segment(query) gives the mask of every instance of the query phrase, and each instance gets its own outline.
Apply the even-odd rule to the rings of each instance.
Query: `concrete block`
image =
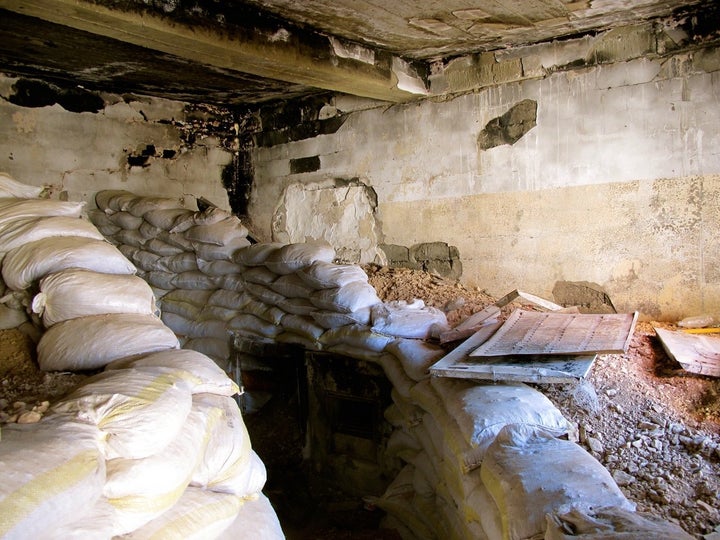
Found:
[[[450,260],[449,247],[447,243],[441,242],[432,242],[428,243],[416,244],[410,248],[410,254],[411,260],[420,261],[428,261],[435,260],[448,261]]]
[[[409,249],[405,246],[394,244],[379,244],[379,248],[386,254],[388,261],[391,265],[408,263],[410,260],[409,253]]]

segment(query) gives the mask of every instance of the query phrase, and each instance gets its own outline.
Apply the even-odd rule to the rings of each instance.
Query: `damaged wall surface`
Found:
[[[446,100],[387,106],[338,97],[325,108],[348,116],[337,132],[254,150],[255,185],[249,208],[255,222],[268,231],[279,195],[290,184],[318,182],[331,177],[357,177],[377,193],[383,243],[407,246],[425,242],[445,242],[458,248],[463,268],[462,282],[499,295],[516,286],[550,298],[556,281],[589,281],[602,285],[619,311],[639,309],[644,317],[672,319],[700,312],[720,313],[720,281],[717,274],[720,253],[714,233],[720,225],[720,85],[720,48],[706,48],[672,55],[640,54],[652,37],[633,27],[630,41],[618,40],[619,32],[597,38],[597,43],[625,43],[595,65],[586,65],[588,39],[532,47],[526,52],[546,77],[510,82]],[[292,174],[290,160],[318,155],[318,170]],[[505,144],[488,144],[488,126],[512,134]],[[524,103],[520,120],[513,125],[511,113]],[[563,69],[580,55],[580,68]]]

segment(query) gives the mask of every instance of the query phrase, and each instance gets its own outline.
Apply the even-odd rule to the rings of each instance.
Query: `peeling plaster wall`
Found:
[[[507,83],[444,101],[425,101],[391,107],[337,97],[331,106],[348,117],[336,133],[254,150],[255,184],[249,212],[259,228],[269,232],[276,201],[289,184],[318,182],[328,178],[356,177],[376,191],[383,243],[409,246],[424,242],[445,242],[458,248],[463,269],[462,281],[499,296],[517,288],[551,298],[556,280],[591,281],[603,286],[619,311],[640,310],[644,318],[671,319],[707,312],[720,317],[720,244],[720,86],[720,49],[711,48],[669,57],[651,57],[550,73],[544,78]],[[537,102],[537,124],[516,142],[483,150],[478,144],[478,135],[492,119],[500,117],[523,99]],[[319,169],[291,175],[289,160],[319,155]]]
[[[145,196],[184,197],[188,207],[193,208],[196,198],[203,197],[225,209],[229,209],[228,195],[221,181],[223,168],[231,162],[233,156],[214,138],[210,137],[197,141],[191,146],[184,144],[174,122],[182,122],[186,118],[185,103],[151,98],[139,98],[127,101],[116,95],[102,95],[106,106],[98,112],[69,112],[58,104],[41,107],[25,107],[12,104],[7,100],[13,93],[12,85],[17,80],[0,75],[0,170],[27,184],[49,186],[53,196],[88,202],[87,208],[95,207],[94,194],[101,189],[123,189]],[[148,152],[148,145],[153,155],[141,160],[145,166],[129,166],[127,157],[141,157]]]

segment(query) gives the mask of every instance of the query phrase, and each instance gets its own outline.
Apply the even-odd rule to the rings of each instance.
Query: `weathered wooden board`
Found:
[[[673,331],[660,328],[655,328],[656,333],[668,355],[679,363],[686,371],[697,374],[720,377],[720,337],[700,334],[691,334],[681,331]]]
[[[489,339],[470,353],[471,357],[485,357],[527,355],[584,355],[626,352],[638,317],[638,313],[622,314],[604,314],[552,313],[529,311],[517,309]]]

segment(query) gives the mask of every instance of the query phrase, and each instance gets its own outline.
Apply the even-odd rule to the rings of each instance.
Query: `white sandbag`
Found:
[[[189,484],[195,467],[204,452],[210,425],[218,421],[219,413],[214,416],[191,409],[178,433],[166,447],[160,452],[141,459],[112,459],[107,462],[107,479],[103,489],[103,494],[115,510],[112,517],[113,527],[113,535],[121,535],[136,530],[172,507],[180,498]]]
[[[251,283],[269,286],[278,278],[278,275],[262,266],[249,267],[244,271],[242,276],[245,281]],[[270,288],[274,290],[271,286]]]
[[[113,537],[113,526],[112,521],[114,510],[106,498],[100,497],[96,502],[87,512],[80,515],[75,515],[73,521],[58,527],[49,532],[53,540],[61,538],[64,540],[87,540],[108,539]]]
[[[4,330],[16,328],[28,321],[28,315],[24,309],[16,309],[0,304],[0,330]]]
[[[249,458],[247,463],[238,466],[226,472],[222,479],[218,477],[206,488],[216,492],[228,493],[252,500],[261,492],[267,480],[267,473],[265,465],[258,455],[251,449]]]
[[[112,236],[122,229],[109,220],[108,214],[98,209],[91,209],[87,211],[88,218],[98,229],[104,236]]]
[[[188,270],[190,271],[180,272],[172,279],[173,286],[179,289],[193,289],[214,290],[218,288],[214,277],[209,276],[198,270]]]
[[[153,226],[168,231],[171,229],[176,220],[185,217],[191,216],[193,212],[191,209],[179,208],[164,208],[147,210],[143,215],[143,219],[144,219]]]
[[[186,420],[192,405],[191,387],[182,378],[182,373],[173,373],[161,368],[155,369],[146,367],[142,369],[124,369],[105,371],[93,376],[50,408],[52,412],[65,414],[98,427],[104,435],[105,454],[107,458],[141,459],[156,454],[161,451],[176,437]]]
[[[254,299],[248,295],[248,299],[242,309],[243,313],[248,313],[274,324],[279,325],[283,317],[286,313],[281,309],[277,307],[269,305],[261,301]]]
[[[32,299],[32,311],[41,316],[44,324],[47,328],[65,320],[91,315],[99,315],[108,313],[135,313],[149,315],[156,314],[155,298],[151,289],[145,281],[135,275],[107,274],[72,268],[48,275],[40,281],[40,292]]]
[[[192,394],[203,393],[211,393],[226,396],[231,396],[237,394],[239,389],[236,383],[206,355],[191,349],[173,349],[114,361],[106,366],[105,370],[133,368],[140,370],[147,367],[154,368],[171,368],[188,372],[192,374],[191,378],[183,377],[191,386]]]
[[[20,218],[7,223],[0,228],[0,252],[6,252],[30,242],[50,237],[70,236],[90,238],[98,240],[104,240],[103,236],[96,226],[90,222],[81,218],[59,216],[57,217],[40,217]]]
[[[158,268],[160,256],[144,249],[139,249],[134,252],[130,260],[140,269],[147,272],[154,271]]]
[[[155,519],[123,537],[128,540],[151,540],[155,539],[174,540],[205,540],[217,538],[220,534],[230,526],[237,517],[243,503],[240,497],[223,493],[218,493],[198,488],[188,487],[175,505]]]
[[[107,215],[109,221],[122,229],[129,230],[138,230],[144,219],[135,216],[128,212],[122,211]]]
[[[126,190],[101,190],[95,194],[95,203],[98,208],[108,214],[121,211],[126,203],[137,197],[137,195]]]
[[[438,337],[440,333],[450,329],[444,312],[431,306],[425,306],[423,301],[410,303],[402,301],[393,301],[385,303],[380,303],[373,306],[371,318],[373,331],[402,338],[427,339],[434,337]]]
[[[631,511],[635,510],[635,505],[628,501],[614,481],[608,470],[580,446],[573,442],[556,438],[551,432],[533,426],[512,424],[503,428],[489,449],[481,467],[481,478],[499,509],[503,528],[503,538],[510,540],[524,539],[544,533],[546,526],[545,514],[577,508],[586,511],[598,508],[615,506]]]
[[[99,443],[102,435],[96,426],[57,416],[44,418],[40,423],[22,425],[16,424],[3,426],[0,447],[0,464],[3,480],[0,484],[0,536],[4,539],[46,539],[55,538],[56,529],[84,515],[99,499],[105,479],[105,460]]]
[[[212,224],[206,225],[197,225],[190,228],[184,233],[186,238],[193,242],[199,242],[218,245],[224,245],[236,238],[246,238],[249,231],[236,216],[231,216]]]
[[[319,310],[315,310],[310,314],[317,324],[327,329],[336,328],[351,324],[369,325],[371,313],[370,308],[363,308],[351,313],[342,313],[331,311]]]
[[[428,369],[445,355],[445,351],[438,346],[433,345],[424,341],[413,339],[397,339],[387,346],[386,351],[397,357],[400,361],[403,368],[409,377],[416,381],[419,381],[429,377]]]
[[[63,216],[65,217],[80,218],[83,212],[85,204],[84,202],[77,202],[53,200],[49,199],[32,199],[2,198],[0,201],[0,226],[22,218]]]
[[[327,346],[322,346],[322,350],[342,356],[346,356],[357,359],[372,362],[379,363],[379,359],[383,353],[380,353],[358,348],[344,344],[337,344],[339,345]]]
[[[217,537],[217,540],[236,540],[247,535],[248,531],[252,531],[256,538],[264,540],[285,540],[285,536],[276,513],[269,499],[264,494],[259,493],[257,499],[246,501],[242,506],[236,518],[230,526]]]
[[[278,307],[285,312],[305,316],[312,315],[318,308],[307,299],[303,298],[287,298],[277,303]]]
[[[429,380],[440,397],[448,413],[456,420],[469,444],[478,449],[487,448],[505,424],[518,424],[543,428],[557,436],[567,434],[572,426],[545,395],[531,387],[522,383],[507,382],[502,384],[478,383],[469,380],[440,377],[434,377]]]
[[[361,325],[347,325],[334,329],[330,329],[323,333],[319,340],[323,345],[330,346],[344,344],[353,347],[368,350],[374,352],[382,352],[389,343],[393,341],[393,338],[372,332],[369,327]]]
[[[132,263],[126,259],[116,247],[104,241],[81,237],[69,237],[47,238],[28,243],[7,253],[3,262],[2,272],[3,278],[8,287],[18,290],[28,288],[32,283],[48,274],[72,267],[86,269],[109,274],[133,274],[137,271]]]
[[[222,260],[218,259],[209,261],[197,258],[197,266],[200,271],[209,276],[216,277],[232,274],[241,274],[245,268],[228,260]]]
[[[230,486],[233,480],[250,464],[252,456],[251,441],[240,410],[234,398],[212,394],[195,394],[193,398],[193,409],[205,414],[220,414],[219,420],[210,427],[205,451],[192,476],[191,485],[215,491],[233,492]],[[244,496],[252,494],[241,492],[233,494]]]
[[[646,513],[638,513],[615,507],[609,507],[584,511],[576,508],[560,513],[546,514],[547,525],[544,540],[640,540],[657,539],[692,540],[694,537],[686,532],[678,525],[669,521],[665,521]]]
[[[190,339],[184,343],[183,348],[193,350],[204,354],[212,359],[223,370],[228,371],[229,365],[229,359],[231,355],[230,337],[224,339],[212,338],[196,338]]]
[[[393,386],[393,387],[402,398],[407,399],[411,399],[411,389],[415,386],[415,381],[409,377],[403,368],[401,363],[397,357],[391,354],[384,353],[378,357],[378,362],[381,366],[386,376]]]
[[[311,288],[316,289],[338,288],[355,281],[368,281],[368,277],[364,270],[358,265],[338,264],[322,261],[317,261],[297,271],[298,277]]]
[[[158,227],[153,226],[148,221],[142,220],[141,224],[138,229],[138,231],[144,240],[146,242],[152,239],[157,238],[166,232],[165,230]]]
[[[251,314],[243,314],[241,313],[229,321],[228,328],[235,333],[251,337],[256,336],[273,339],[279,335],[283,331],[282,327],[267,321]]]
[[[0,172],[0,198],[38,198],[43,191],[43,187],[32,186],[27,184],[22,183],[16,180],[7,173],[3,172]]]
[[[166,209],[176,209],[181,206],[181,202],[179,199],[156,197],[139,196],[129,200],[124,200],[121,206],[121,210],[126,211],[137,217],[143,217],[147,212]]]
[[[287,298],[299,298],[308,299],[315,289],[309,286],[299,277],[297,273],[283,275],[278,277],[277,275],[263,267],[255,267],[258,269],[271,275],[277,277],[273,281],[267,284],[272,290]]]
[[[114,238],[117,242],[140,248],[142,248],[147,240],[142,234],[139,230],[130,230],[122,229],[114,235]]]
[[[180,347],[178,339],[168,327],[156,316],[148,315],[119,313],[115,314],[96,315],[67,320],[53,326],[41,337],[37,350],[39,367],[45,371],[77,371],[101,368],[112,361],[125,357]]]
[[[245,288],[249,293],[260,301],[266,304],[276,306],[285,299],[283,296],[275,292],[267,286],[255,283],[246,282]]]
[[[147,240],[144,246],[145,249],[153,253],[162,257],[168,257],[184,253],[184,250],[157,238],[152,238]]]
[[[198,258],[209,261],[216,260],[223,260],[232,261],[235,252],[242,248],[249,246],[251,243],[247,237],[243,236],[238,236],[230,239],[222,245],[212,244],[201,242],[193,242],[192,247]],[[244,267],[244,265],[237,265],[240,267]]]
[[[182,252],[174,255],[164,256],[157,261],[157,270],[177,274],[190,271],[197,271],[198,268],[196,256],[191,252]]]
[[[334,248],[326,243],[297,243],[285,245],[270,253],[265,260],[265,266],[272,271],[280,275],[290,274],[317,261],[332,262],[336,254]]]
[[[300,315],[286,314],[283,317],[280,323],[284,330],[293,332],[312,340],[318,340],[325,331],[324,328],[314,323],[312,318]]]
[[[143,279],[153,287],[168,290],[176,289],[175,280],[177,274],[170,272],[156,270],[147,272],[147,271],[138,272],[138,276]]]
[[[325,310],[349,313],[381,303],[374,288],[367,281],[355,281],[338,288],[324,289],[313,292],[310,297],[310,301],[319,308]]]
[[[265,264],[265,262],[270,255],[285,245],[281,243],[259,243],[238,249],[234,254],[233,257],[234,262],[247,266],[260,266]]]

